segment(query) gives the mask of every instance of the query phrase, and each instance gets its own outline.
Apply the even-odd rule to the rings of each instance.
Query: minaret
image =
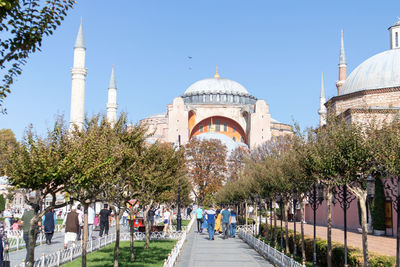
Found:
[[[325,104],[326,100],[325,95],[324,83],[323,76],[323,72],[321,75],[321,79],[320,104],[320,108],[318,111],[318,113],[320,117],[320,126],[322,126],[326,124],[326,120],[327,110]]]
[[[341,32],[341,43],[339,61],[339,78],[337,82],[336,81],[337,92],[338,90],[338,95],[340,95],[340,91],[347,77],[346,71],[347,69],[346,59],[345,54],[343,36],[343,29]]]
[[[394,25],[389,28],[390,36],[390,48],[392,49],[396,49],[400,48],[400,18],[398,18],[398,20]]]
[[[116,124],[117,114],[117,106],[118,108],[117,101],[117,90],[114,71],[114,67],[113,65],[112,69],[108,90],[108,101],[106,106],[107,108],[107,121],[112,125]]]
[[[78,129],[83,129],[85,112],[84,109],[85,87],[85,81],[87,70],[85,67],[85,58],[86,50],[85,43],[82,26],[82,18],[74,47],[74,54],[73,67],[71,71],[72,75],[71,105],[70,120],[70,130],[72,130],[75,124]]]

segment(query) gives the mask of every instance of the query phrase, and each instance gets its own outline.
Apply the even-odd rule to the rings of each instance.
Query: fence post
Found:
[[[16,245],[18,251],[19,249],[20,238],[18,235],[16,242]]]
[[[23,259],[22,262],[22,266],[25,267],[26,266],[25,261],[25,259]]]
[[[41,267],[45,267],[45,255],[46,254],[42,253],[41,262]]]
[[[60,247],[57,251],[57,266],[60,266],[60,260],[61,254],[61,250]]]
[[[73,257],[73,248],[70,248],[71,253],[70,254],[70,260],[72,263]]]

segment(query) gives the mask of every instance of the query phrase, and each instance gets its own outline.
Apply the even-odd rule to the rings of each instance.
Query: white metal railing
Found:
[[[237,231],[242,230],[246,232],[251,233],[253,232],[253,226],[251,225],[236,225],[236,231],[239,232]]]
[[[169,255],[168,254],[168,258],[164,261],[164,263],[163,267],[173,267],[175,264],[177,259],[181,252],[188,233],[189,233],[190,230],[195,220],[195,216],[193,216],[190,221],[188,225],[184,231],[182,231],[183,233],[181,237],[176,244]]]
[[[239,233],[239,237],[242,239],[252,247],[259,253],[266,258],[271,261],[276,265],[280,267],[304,267],[302,264],[287,256],[279,251],[268,245],[259,239],[255,238],[252,234],[240,228]]]
[[[46,255],[44,254],[39,258],[36,259],[34,263],[34,267],[47,267],[60,266],[60,265],[73,260],[81,256],[82,252],[82,244],[78,242],[75,246],[67,249],[59,249],[57,252]],[[104,236],[95,240],[88,241],[87,246],[87,252],[89,253],[95,251],[112,243],[116,241],[116,234],[114,233],[107,236]],[[161,232],[152,232],[150,236],[150,240],[161,240],[166,239],[181,240],[183,236],[186,236],[186,231],[178,232],[172,232],[167,235]],[[140,241],[145,240],[145,233],[135,232],[134,237],[136,241]],[[120,235],[120,241],[130,241],[130,232],[125,232]],[[23,261],[22,263],[15,267],[25,267],[25,262]]]

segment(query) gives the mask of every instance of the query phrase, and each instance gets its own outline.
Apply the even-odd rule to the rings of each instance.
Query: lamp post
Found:
[[[317,187],[317,183],[315,181],[313,184],[312,190],[310,193],[309,198],[309,202],[313,211],[313,267],[315,267],[317,263],[316,256],[316,211],[323,200],[323,187],[320,183]]]
[[[399,267],[400,241],[400,211],[399,207],[400,203],[400,176],[395,177],[397,178],[391,177],[391,178],[384,181],[385,188],[390,198],[393,202],[393,206],[397,214],[397,224],[396,245],[396,267]]]
[[[280,212],[280,246],[282,253],[283,251],[283,231],[282,222],[283,218],[282,203],[283,205],[282,196],[279,194],[277,194],[276,197],[278,204],[279,202]]]
[[[182,225],[181,210],[181,191],[180,176],[178,179],[178,188],[177,205],[177,231],[181,231],[182,230],[181,225]],[[179,151],[181,147],[181,137],[182,136],[178,135],[178,147]]]
[[[335,190],[338,192],[334,192],[334,200],[336,200],[339,202],[340,206],[343,210],[344,218],[344,251],[345,255],[344,262],[344,267],[348,267],[348,260],[347,239],[347,211],[349,208],[351,203],[356,197],[352,194],[348,194],[347,190],[347,186],[346,184],[341,187],[339,187]],[[333,204],[335,204],[334,201]]]
[[[294,254],[293,252],[294,257],[296,257],[297,251],[296,234],[296,208],[298,197],[297,193],[297,189],[295,187],[293,190],[293,213],[294,231]]]

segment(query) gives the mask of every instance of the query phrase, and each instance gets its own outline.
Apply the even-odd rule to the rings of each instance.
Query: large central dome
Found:
[[[371,57],[358,66],[350,75],[345,82],[339,94],[342,95],[364,90],[396,87],[400,86],[400,49],[391,49]]]
[[[190,95],[199,93],[214,94],[226,94],[249,95],[248,91],[240,84],[232,80],[224,78],[218,78],[209,78],[198,81],[193,84],[185,91],[184,95]]]

